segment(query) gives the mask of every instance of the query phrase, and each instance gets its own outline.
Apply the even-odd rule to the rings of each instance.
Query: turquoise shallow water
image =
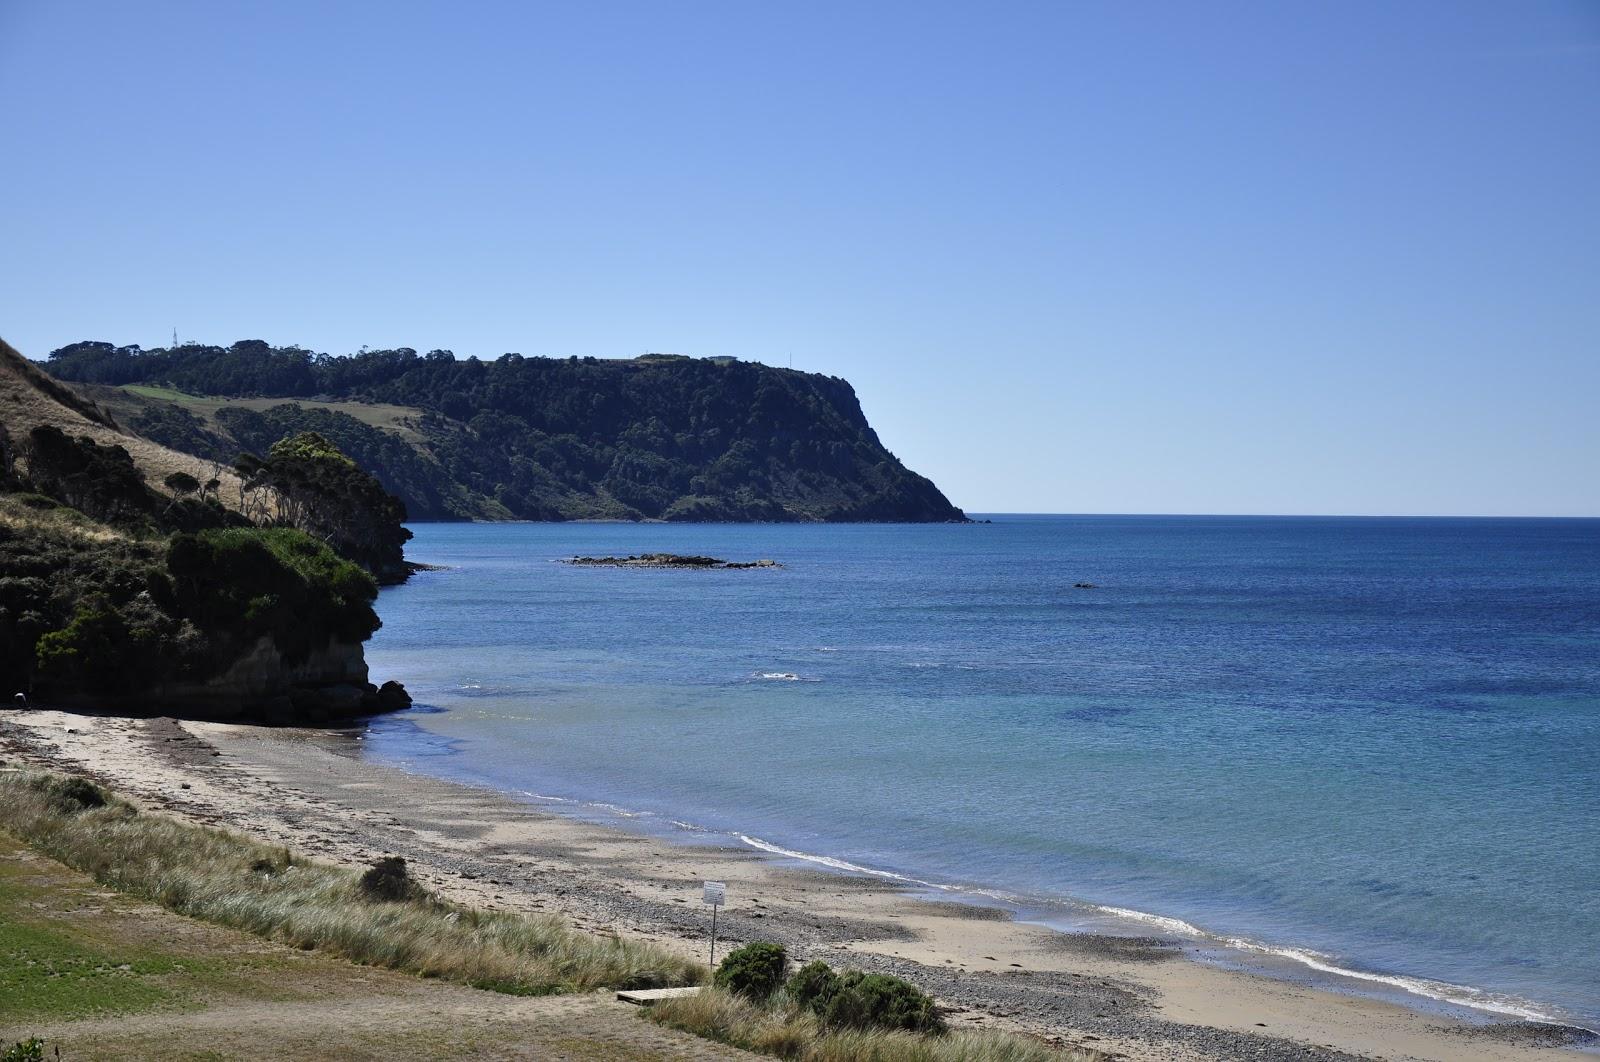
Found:
[[[404,680],[421,707],[378,723],[367,740],[370,754],[430,771],[627,815],[652,830],[722,833],[751,843],[1008,897],[1031,915],[1066,925],[1103,925],[1109,908],[1323,966],[1361,973],[1372,986],[1600,1025],[1600,521],[997,516],[991,526],[417,525],[411,558],[453,566],[384,592],[369,658],[375,677]],[[781,571],[630,571],[560,565],[562,556],[660,551],[782,560]]]

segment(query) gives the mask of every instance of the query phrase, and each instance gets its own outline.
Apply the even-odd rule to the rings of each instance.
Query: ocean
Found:
[[[1296,970],[1350,990],[1398,994],[1415,1003],[1600,1026],[1600,520],[1053,516],[994,515],[989,525],[835,525],[417,524],[410,558],[450,566],[383,592],[368,658],[375,679],[400,678],[417,708],[374,722],[366,754],[420,771],[493,786],[548,807],[689,841],[745,844],[784,856],[904,878],[920,887],[997,903],[1062,929],[1176,934],[1216,961]],[[627,570],[559,564],[562,557],[663,551],[779,561],[781,570]]]

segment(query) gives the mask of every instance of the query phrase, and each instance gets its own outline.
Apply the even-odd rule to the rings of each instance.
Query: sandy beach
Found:
[[[423,883],[452,899],[492,908],[559,912],[585,930],[650,938],[704,956],[708,924],[698,889],[707,877],[728,882],[729,900],[719,923],[720,948],[755,939],[783,942],[794,956],[898,974],[926,987],[953,1010],[952,1024],[1010,1028],[1132,1059],[1423,1059],[1441,1062],[1595,1057],[1569,1045],[1560,1030],[1523,1023],[1473,1024],[1373,999],[1331,992],[1296,980],[1238,972],[1190,960],[1175,942],[1154,938],[1067,935],[1013,920],[1005,911],[930,899],[881,879],[808,869],[743,848],[683,846],[536,808],[499,793],[417,775],[361,759],[359,731],[335,732],[11,710],[0,712],[0,759],[84,773],[152,809],[293,847],[321,859],[354,866],[387,854],[403,856]]]

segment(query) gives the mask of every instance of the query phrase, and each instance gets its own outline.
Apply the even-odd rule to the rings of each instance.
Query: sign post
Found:
[[[718,908],[726,903],[726,886],[724,882],[706,880],[704,884],[703,893],[703,903],[712,906],[712,915],[710,945],[710,963],[715,968],[715,951]]]

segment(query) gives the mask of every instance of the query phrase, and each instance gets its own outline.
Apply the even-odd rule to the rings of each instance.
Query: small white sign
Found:
[[[714,907],[725,905],[726,893],[726,886],[724,882],[716,881],[704,881],[703,903]]]

